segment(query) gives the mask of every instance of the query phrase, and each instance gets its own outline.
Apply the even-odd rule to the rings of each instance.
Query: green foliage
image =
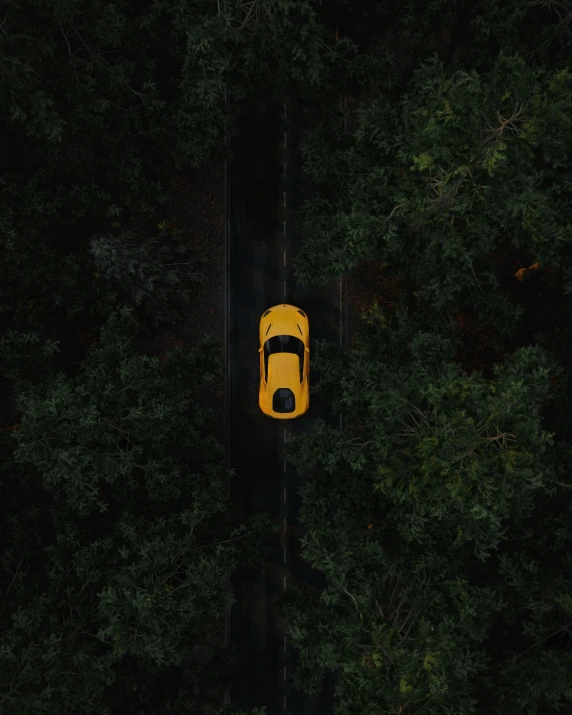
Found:
[[[310,178],[320,181],[328,177],[329,199],[319,196],[304,203],[299,219],[305,234],[304,246],[293,260],[298,280],[328,283],[355,269],[361,259],[373,257],[388,265],[391,272],[411,279],[417,286],[419,298],[433,312],[451,312],[461,305],[473,305],[501,334],[514,335],[520,320],[518,308],[506,302],[488,254],[494,251],[499,236],[508,235],[516,245],[524,247],[543,265],[560,265],[569,292],[571,270],[568,252],[570,213],[568,167],[572,116],[570,76],[566,70],[532,70],[519,55],[507,56],[500,53],[491,71],[482,77],[474,71],[446,69],[436,56],[417,68],[402,100],[393,104],[381,98],[359,112],[359,128],[340,143],[331,118],[310,132],[304,148]]]
[[[307,528],[302,555],[327,575],[328,587],[312,599],[290,588],[278,600],[278,609],[301,656],[294,682],[309,693],[318,693],[323,675],[332,669],[341,675],[335,713],[352,713],[359,695],[360,712],[396,711],[407,706],[426,713],[544,712],[547,696],[553,712],[571,697],[572,659],[547,637],[565,632],[569,609],[570,535],[568,528],[552,558],[545,558],[554,516],[567,509],[554,494],[554,434],[543,429],[538,404],[552,394],[551,378],[562,371],[546,351],[536,346],[518,349],[504,364],[495,367],[492,381],[462,374],[452,359],[454,345],[442,336],[423,330],[424,318],[399,309],[393,318],[361,327],[359,348],[345,353],[323,341],[315,346],[312,363],[324,377],[316,389],[344,414],[345,433],[318,421],[309,433],[287,441],[286,456],[303,474],[301,518]],[[523,689],[514,662],[531,664],[530,685]],[[351,436],[359,422],[362,428],[356,437]],[[565,523],[564,512],[553,523]]]
[[[66,0],[54,7],[39,0],[16,0],[1,17],[0,110],[6,131],[0,144],[0,339],[3,375],[14,382],[22,413],[14,431],[1,432],[1,483],[8,536],[1,562],[9,586],[2,608],[1,707],[4,713],[53,712],[127,713],[136,685],[142,702],[153,704],[154,713],[210,712],[219,702],[231,668],[231,657],[220,647],[220,620],[227,606],[226,577],[239,564],[258,562],[262,536],[269,532],[268,520],[250,508],[228,505],[228,471],[223,467],[223,449],[212,437],[212,415],[193,402],[206,383],[221,378],[217,346],[207,340],[188,355],[171,354],[166,362],[135,356],[131,334],[138,326],[123,311],[121,321],[114,311],[124,305],[155,326],[176,321],[193,298],[193,283],[204,278],[203,260],[190,249],[184,232],[156,228],[169,215],[173,196],[170,186],[173,155],[187,167],[226,158],[225,128],[235,129],[242,100],[270,83],[291,87],[305,83],[321,93],[352,78],[368,83],[368,74],[388,63],[359,57],[354,64],[355,49],[348,39],[333,48],[331,33],[318,20],[313,3],[261,4],[251,16],[243,4],[199,1],[182,5],[168,0],[136,7],[126,1],[110,4],[93,0],[81,6]],[[79,327],[105,327],[77,377],[64,376],[73,359],[68,344]],[[207,645],[204,663],[195,658],[195,646]],[[233,112],[228,114],[223,97],[228,86]],[[214,641],[207,629],[217,625],[219,633]]]
[[[222,376],[216,343],[204,339],[190,353],[172,352],[165,361],[135,355],[133,340],[140,317],[156,326],[179,319],[204,271],[181,231],[165,231],[172,200],[170,166],[173,157],[193,168],[228,157],[224,129],[236,130],[244,99],[279,91],[320,100],[321,123],[304,137],[304,169],[325,191],[304,205],[298,215],[305,242],[294,263],[300,281],[333,281],[371,256],[416,286],[416,314],[401,300],[392,319],[377,304],[362,315],[359,350],[345,355],[320,342],[311,357],[324,376],[316,390],[344,414],[348,428],[343,434],[318,420],[312,432],[288,443],[288,456],[307,477],[302,487],[305,556],[325,571],[330,584],[318,598],[288,588],[279,605],[302,656],[292,681],[315,695],[326,672],[339,673],[336,715],[389,712],[547,714],[572,699],[569,643],[571,558],[569,377],[558,367],[570,363],[568,305],[561,299],[553,324],[519,347],[525,309],[505,299],[494,256],[501,235],[542,263],[560,267],[562,298],[572,291],[570,252],[571,32],[558,3],[406,1],[397,4],[285,0],[128,3],[11,1],[0,24],[0,112],[5,130],[0,141],[0,349],[3,375],[17,387],[20,422],[0,434],[3,599],[0,605],[0,709],[8,714],[133,712],[135,693],[154,713],[237,715],[219,707],[233,661],[221,645],[220,618],[228,603],[225,580],[236,566],[265,561],[262,539],[274,530],[266,514],[230,504],[223,448],[213,438],[213,413],[198,406],[202,388]],[[452,325],[467,304],[513,346],[490,380],[458,369]],[[75,377],[63,376],[69,334],[88,321],[104,329]],[[373,95],[359,110],[357,130],[342,135],[337,96],[343,93]],[[545,402],[553,414],[543,425]]]
[[[221,376],[217,343],[207,339],[188,352],[172,351],[165,360],[134,355],[132,340],[136,325],[128,309],[112,314],[77,378],[67,379],[61,374],[19,385],[18,404],[21,414],[19,429],[1,435],[3,452],[14,466],[2,470],[3,528],[7,540],[1,567],[11,586],[3,600],[0,693],[3,712],[126,712],[129,692],[145,683],[150,698],[165,674],[177,686],[170,696],[163,696],[160,712],[197,712],[196,693],[201,691],[201,707],[218,704],[233,665],[221,642],[220,622],[229,601],[225,580],[239,563],[258,563],[266,557],[261,541],[273,528],[268,516],[254,510],[245,520],[240,510],[227,504],[230,473],[224,465],[224,448],[212,436],[214,414],[195,402],[204,385]],[[196,646],[206,647],[206,659],[195,659]],[[213,623],[218,623],[218,640],[208,633]]]
[[[58,351],[58,342],[50,340],[46,340],[39,346],[40,339],[37,333],[20,333],[9,329],[0,339],[0,355],[3,377],[10,379],[17,383],[32,375],[38,380],[51,374],[53,370],[52,358]]]
[[[202,281],[206,277],[204,271],[205,259],[184,244],[184,231],[179,230],[178,235],[173,236],[167,245],[162,235],[139,238],[131,230],[115,235],[94,236],[89,250],[94,260],[94,265],[102,282],[101,290],[119,289],[126,302],[138,307],[143,304],[152,322],[156,325],[160,323],[174,323],[182,316],[177,307],[189,304],[192,298],[192,283]]]
[[[253,13],[241,2],[212,3],[201,0],[185,5],[168,0],[136,8],[126,1],[110,4],[92,0],[80,8],[70,0],[52,6],[38,0],[19,0],[8,7],[2,22],[3,44],[0,71],[0,111],[7,131],[0,145],[0,319],[4,328],[37,332],[40,340],[62,338],[74,324],[88,318],[99,326],[117,305],[126,304],[143,311],[154,325],[180,320],[181,310],[193,297],[193,283],[205,278],[201,259],[184,246],[185,236],[158,236],[154,226],[168,213],[172,200],[169,167],[175,155],[184,166],[199,168],[205,160],[217,162],[228,156],[224,130],[236,128],[243,100],[271,86],[303,87],[330,94],[350,80],[368,84],[376,66],[379,74],[387,63],[384,58],[357,57],[355,44],[346,38],[333,47],[331,33],[320,20],[314,3],[303,0],[257,3]],[[228,86],[232,112],[226,111],[224,89]],[[44,327],[57,322],[58,335]]]
[[[225,121],[235,127],[235,115],[227,117],[222,96],[227,82],[234,102],[268,86],[303,85],[331,92],[343,77],[366,76],[362,57],[355,66],[346,56],[357,48],[348,38],[334,44],[330,31],[318,20],[317,4],[303,0],[289,0],[285,3],[257,2],[253,13],[244,2],[211,3],[203,0],[184,5],[165,0],[137,9],[125,1],[111,5],[92,0],[80,10],[69,0],[59,4],[57,10],[37,0],[25,0],[12,4],[4,21],[5,43],[3,62],[2,106],[6,119],[28,137],[52,143],[79,136],[102,141],[104,150],[127,143],[133,147],[149,137],[166,151],[180,153],[190,166],[199,166],[203,160],[223,157]]]
[[[555,303],[570,291],[570,94],[568,22],[555,3],[456,4],[410,0],[395,6],[358,7],[350,1],[335,3],[347,25],[360,27],[360,44],[389,55],[392,38],[411,64],[357,111],[357,127],[343,135],[338,112],[328,111],[304,139],[304,170],[321,191],[297,212],[304,243],[293,264],[300,282],[325,285],[355,270],[363,258],[377,259],[390,275],[413,283],[415,312],[409,295],[399,298],[393,318],[376,306],[360,315],[356,349],[345,354],[321,340],[315,344],[311,363],[323,378],[313,389],[345,417],[342,433],[318,419],[310,433],[289,440],[284,453],[303,476],[301,518],[307,529],[302,556],[326,573],[328,588],[315,597],[294,586],[278,598],[278,609],[300,654],[294,686],[317,695],[324,675],[332,670],[339,675],[335,714],[393,712],[456,713],[559,713],[572,697],[570,642],[570,491],[569,342],[565,309]],[[502,236],[543,266],[559,266],[563,290],[554,301],[559,316],[518,347],[525,329],[523,305],[507,301],[498,268],[498,242]],[[476,372],[468,376],[453,359],[461,341],[454,335],[455,315],[469,307],[510,344],[489,381]],[[543,425],[545,403],[550,405],[550,421]],[[440,41],[449,30],[453,45]]]

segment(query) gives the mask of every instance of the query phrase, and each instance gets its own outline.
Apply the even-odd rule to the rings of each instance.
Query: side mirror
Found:
[[[259,348],[258,352],[260,353],[263,349],[263,347]]]
[[[305,347],[305,351],[308,352],[309,352],[309,348],[307,347]]]

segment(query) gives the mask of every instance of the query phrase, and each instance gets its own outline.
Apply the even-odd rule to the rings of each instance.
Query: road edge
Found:
[[[225,285],[224,335],[225,384],[224,389],[225,417],[225,445],[228,471],[231,469],[230,452],[230,362],[229,346],[230,286],[230,248],[229,244],[230,236],[229,223],[230,219],[229,202],[230,198],[229,183],[229,160],[225,155],[224,164],[224,231]],[[225,147],[228,151],[230,144],[230,135],[227,122],[229,106],[228,84],[225,84],[224,96],[225,108]],[[230,615],[231,605],[229,604],[225,610],[224,647],[228,648],[230,644]],[[228,708],[230,704],[230,695],[231,687],[230,684],[224,695],[223,707]],[[227,594],[232,595],[231,573],[227,577]],[[231,504],[231,478],[228,480],[228,504]]]

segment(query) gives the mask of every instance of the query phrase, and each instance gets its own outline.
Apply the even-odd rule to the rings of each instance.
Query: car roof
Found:
[[[299,364],[300,358],[295,353],[275,353],[269,356],[268,371],[268,384],[270,393],[279,388],[287,388],[291,389],[295,396],[296,400],[301,399],[302,389],[300,382]]]

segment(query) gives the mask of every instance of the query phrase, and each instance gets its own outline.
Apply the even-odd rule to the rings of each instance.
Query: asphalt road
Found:
[[[273,542],[272,558],[262,571],[244,570],[235,574],[230,583],[237,603],[231,608],[229,637],[236,660],[236,676],[229,696],[232,707],[249,708],[266,705],[268,715],[330,715],[333,711],[333,679],[325,683],[321,695],[311,698],[289,687],[297,656],[276,620],[272,601],[289,583],[302,582],[321,590],[327,583],[323,575],[301,559],[299,539],[305,532],[298,521],[299,501],[297,490],[299,480],[294,468],[279,457],[287,438],[307,432],[318,417],[338,426],[341,421],[311,392],[309,412],[295,420],[275,420],[264,415],[258,407],[259,365],[258,324],[264,310],[283,301],[301,307],[309,316],[311,340],[324,339],[339,344],[344,339],[342,283],[318,289],[299,286],[294,279],[291,261],[303,238],[294,231],[293,214],[304,198],[314,191],[301,176],[299,144],[304,123],[301,103],[290,98],[253,102],[244,118],[239,134],[230,141],[237,158],[228,164],[229,273],[228,280],[229,442],[230,464],[235,470],[231,497],[258,495],[261,503],[281,525],[279,542]],[[311,365],[311,386],[321,377]]]

